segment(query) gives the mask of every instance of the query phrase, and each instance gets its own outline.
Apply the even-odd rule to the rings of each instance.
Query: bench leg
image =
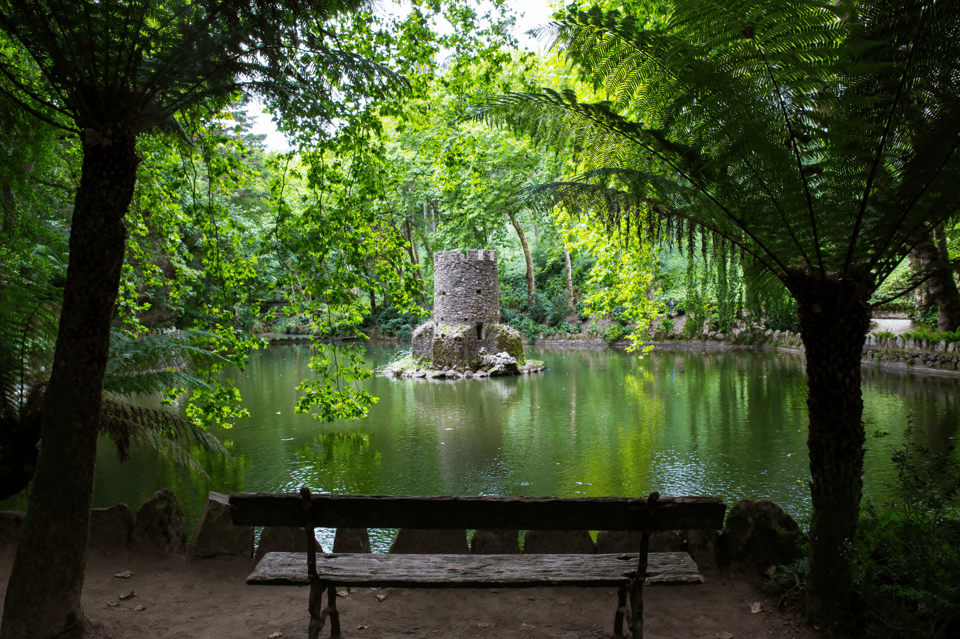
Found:
[[[323,588],[319,578],[310,575],[310,590],[308,604],[308,609],[310,616],[310,620],[308,630],[308,639],[318,639],[324,624],[327,611],[322,609],[322,600]]]
[[[330,585],[327,589],[327,610],[329,613],[331,624],[331,637],[333,638],[340,637],[341,631],[340,626],[339,613],[336,606],[337,604],[337,591],[335,585]]]
[[[324,590],[323,583],[317,578],[310,578],[310,593],[308,607],[310,618],[308,633],[308,639],[318,639],[327,618],[330,617],[331,627],[331,639],[340,637],[340,629],[339,614],[336,607],[337,591],[334,585],[326,586],[327,598],[327,607],[322,608],[322,598]]]
[[[618,606],[615,615],[613,638],[619,639],[623,637],[623,624],[624,618],[627,612],[627,586],[622,586],[618,588]]]
[[[633,639],[643,639],[643,594],[642,592],[644,580],[638,579],[629,587],[631,612],[630,617],[630,628]]]

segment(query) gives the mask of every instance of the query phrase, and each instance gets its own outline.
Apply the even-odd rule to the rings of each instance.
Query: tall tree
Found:
[[[944,223],[937,225],[916,244],[910,254],[911,261],[916,262],[923,281],[920,289],[923,293],[920,297],[918,310],[923,311],[932,306],[937,306],[937,331],[942,332],[955,331],[960,325],[960,292],[954,279],[954,271],[948,254]]]
[[[934,0],[842,0],[831,4],[813,0],[673,0],[670,16],[649,21],[598,10],[569,12],[555,27],[557,41],[585,78],[605,90],[609,101],[582,104],[573,93],[507,94],[488,109],[489,116],[512,123],[546,143],[577,146],[588,170],[573,180],[541,189],[581,210],[592,210],[616,229],[679,239],[692,247],[694,234],[713,234],[736,246],[783,283],[797,302],[807,370],[812,516],[808,561],[807,599],[812,611],[843,612],[852,591],[852,569],[842,548],[855,532],[862,487],[864,431],[860,365],[862,347],[870,319],[872,294],[928,229],[958,210],[960,183],[960,5]]]
[[[192,104],[222,100],[244,89],[266,95],[271,106],[293,123],[312,122],[317,130],[338,114],[339,104],[352,94],[376,95],[392,77],[348,51],[339,50],[328,19],[365,3],[361,0],[229,0],[104,0],[96,3],[77,0],[3,0],[0,4],[0,28],[30,59],[28,64],[4,50],[0,59],[0,90],[28,112],[79,137],[83,155],[81,179],[74,203],[63,306],[47,395],[53,398],[44,409],[41,447],[27,513],[5,599],[0,638],[49,638],[83,630],[81,598],[103,381],[126,238],[124,219],[137,181],[137,138],[156,127],[177,128],[176,114]]]

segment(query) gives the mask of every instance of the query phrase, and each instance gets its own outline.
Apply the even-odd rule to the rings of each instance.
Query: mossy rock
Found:
[[[516,359],[518,366],[522,366],[525,362],[522,339],[522,334],[517,330],[507,325],[502,324],[498,324],[493,327],[496,335],[496,352],[505,352]]]
[[[465,342],[468,332],[473,328],[467,325],[441,323],[435,327],[432,348],[432,363],[434,367],[442,368],[448,366],[463,366],[465,357]]]
[[[787,564],[803,556],[802,547],[804,536],[795,521],[777,505],[767,500],[750,501],[742,500],[733,507],[727,515],[723,538],[723,555],[726,560],[751,564],[762,570],[771,565],[780,565]]]

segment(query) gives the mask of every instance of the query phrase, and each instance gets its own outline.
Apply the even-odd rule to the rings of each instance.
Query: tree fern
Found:
[[[855,529],[862,486],[863,441],[860,359],[873,293],[931,228],[960,209],[960,5],[940,0],[845,0],[834,4],[810,0],[673,0],[671,18],[651,23],[615,12],[569,10],[565,18],[551,27],[557,43],[585,79],[606,92],[608,102],[582,103],[570,92],[508,94],[489,104],[481,116],[526,132],[544,145],[572,146],[582,164],[580,174],[565,182],[537,187],[532,193],[602,218],[617,232],[641,229],[691,250],[695,232],[719,235],[783,282],[796,301],[807,366],[812,518],[808,567],[808,605],[842,613],[850,595],[852,574],[841,549]],[[654,212],[663,223],[647,219]]]

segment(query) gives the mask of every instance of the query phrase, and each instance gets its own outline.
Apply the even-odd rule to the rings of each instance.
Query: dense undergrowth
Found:
[[[853,638],[900,639],[912,637],[931,639],[953,639],[960,636],[960,484],[960,462],[954,449],[940,455],[913,441],[914,429],[909,424],[904,434],[906,443],[891,452],[891,461],[897,468],[896,501],[880,506],[869,503],[863,509],[856,536],[847,546],[855,569],[854,604],[845,618],[830,620],[839,635]],[[780,570],[776,577],[764,586],[769,592],[777,596],[781,603],[803,608],[803,581],[807,561],[802,560]]]

